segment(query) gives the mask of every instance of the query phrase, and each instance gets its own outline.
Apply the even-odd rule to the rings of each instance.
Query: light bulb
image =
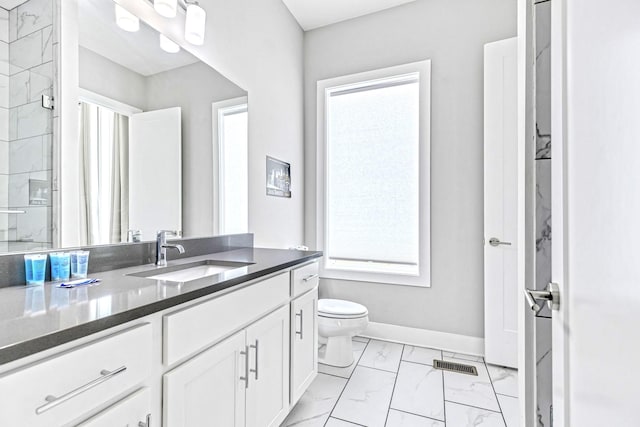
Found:
[[[203,8],[196,4],[188,4],[186,13],[185,32],[185,39],[190,43],[194,45],[202,45],[204,42],[206,19],[206,12]]]
[[[168,38],[163,34],[160,34],[160,45],[161,49],[168,53],[176,53],[180,51],[180,47],[179,45]]]
[[[177,0],[154,0],[154,8],[158,14],[164,17],[168,18],[172,18],[176,16],[177,12]]]
[[[122,29],[129,32],[137,32],[140,27],[140,23],[139,18],[134,15],[119,5],[115,3],[115,8],[116,24]]]

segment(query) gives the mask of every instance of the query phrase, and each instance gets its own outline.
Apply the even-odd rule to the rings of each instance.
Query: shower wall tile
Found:
[[[9,142],[0,139],[0,174],[9,174]]]
[[[42,152],[43,156],[43,170],[52,170],[53,141],[53,134],[42,135],[43,142],[42,140],[43,146]]]
[[[7,10],[0,8],[0,41],[8,43],[9,41],[9,13]]]
[[[551,159],[542,159],[535,161],[536,169],[536,269],[536,289],[544,289],[551,280],[551,198]]]
[[[18,37],[17,35],[18,19],[18,10],[19,9],[15,8],[10,11],[9,12],[9,42],[15,41]]]
[[[551,158],[551,66],[550,54],[551,34],[551,1],[543,3],[535,4],[536,28],[536,34],[535,38],[536,50],[536,143],[536,159],[547,159]]]
[[[38,65],[42,64],[42,31],[37,31],[10,43],[9,53],[10,69],[11,74],[14,74]]]
[[[43,136],[38,136],[36,137],[11,141],[10,146],[10,174],[16,174],[40,171],[45,169],[43,165]]]
[[[30,80],[29,85],[29,102],[39,102],[42,95],[52,95],[53,85],[53,62],[50,61],[29,70],[29,76]]]
[[[6,75],[10,75],[9,56],[9,44],[0,40],[0,74]]]
[[[5,108],[9,108],[9,90],[10,84],[9,77],[5,75],[0,74],[0,107]]]
[[[51,25],[53,21],[53,0],[30,0],[17,7],[17,37],[20,38]]]
[[[52,120],[50,110],[42,108],[40,100],[14,108],[10,110],[10,140],[27,138],[51,133],[52,129]]]
[[[38,242],[51,242],[51,208],[44,206],[42,207],[28,207],[23,209],[27,212],[25,214],[17,215],[17,240],[29,242],[29,241]]]
[[[53,59],[53,41],[52,43],[53,35],[53,26],[48,26],[42,30],[42,63],[54,60]]]
[[[11,132],[10,131],[10,110],[5,108],[0,107],[0,140],[5,141],[9,141]]]
[[[9,206],[8,203],[8,175],[4,174],[0,174],[0,209],[5,209]],[[5,220],[6,221],[7,215],[0,215],[0,220]],[[6,229],[6,223],[4,227],[0,226],[0,230],[2,229]]]
[[[26,70],[13,75],[10,77],[10,81],[9,102],[10,107],[15,107],[29,103],[30,71]]]

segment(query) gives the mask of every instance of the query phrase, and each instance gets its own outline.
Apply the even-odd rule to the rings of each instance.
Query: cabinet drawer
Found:
[[[148,416],[150,422],[151,402],[151,394],[150,389],[145,387],[113,405],[98,414],[77,427],[138,427],[140,423],[147,424]]]
[[[287,302],[289,298],[289,277],[287,273],[283,273],[277,276],[249,285],[241,289],[164,316],[163,321],[163,359],[165,364],[170,365],[214,343],[229,334],[270,311]]]
[[[82,416],[96,407],[125,392],[141,382],[150,375],[152,340],[152,328],[150,324],[143,324],[90,343],[6,374],[0,377],[0,395],[3,399],[0,414],[0,426],[27,426],[31,427],[64,425]]]
[[[303,294],[319,285],[319,275],[318,262],[314,262],[291,271],[291,296],[295,297]]]

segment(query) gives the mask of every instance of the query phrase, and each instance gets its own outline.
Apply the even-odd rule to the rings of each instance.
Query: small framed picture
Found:
[[[290,164],[280,160],[267,156],[266,159],[266,194],[272,196],[291,198],[291,189]]]

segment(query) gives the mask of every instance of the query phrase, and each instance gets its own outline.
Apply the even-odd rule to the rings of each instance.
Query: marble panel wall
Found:
[[[7,10],[0,8],[0,210],[8,209],[9,156],[9,65],[8,61],[9,57],[9,13]],[[7,250],[8,246],[7,242],[8,238],[8,226],[9,216],[6,214],[0,214],[0,253]]]
[[[8,82],[4,100],[0,102],[0,124],[2,120],[3,101],[7,112],[7,146],[3,148],[7,154],[6,191],[8,208],[16,210],[24,210],[25,214],[7,216],[6,232],[7,250],[19,251],[50,248],[52,244],[52,199],[51,194],[52,166],[53,115],[51,110],[41,107],[41,95],[53,96],[54,77],[53,44],[54,0],[30,0],[7,12],[8,19],[3,21],[0,11],[0,32],[6,27],[6,43],[8,48],[6,66]],[[3,69],[2,44],[0,44],[0,74]],[[2,79],[0,75],[0,98],[2,95]],[[2,129],[0,125],[0,140],[2,137]],[[6,224],[0,223],[0,230]]]
[[[536,87],[536,157],[535,162],[536,182],[536,289],[544,289],[551,280],[551,132],[551,70],[550,65],[551,21],[551,0],[536,0],[535,5],[535,28],[536,60],[535,65]],[[551,426],[552,386],[552,360],[551,313],[546,306],[536,319],[536,366],[538,426]]]

